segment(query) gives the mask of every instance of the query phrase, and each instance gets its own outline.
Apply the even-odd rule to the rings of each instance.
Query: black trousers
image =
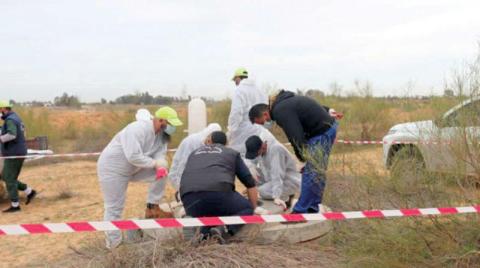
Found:
[[[193,217],[227,216],[236,216],[253,215],[254,211],[251,203],[237,192],[209,192],[193,192],[185,194],[182,198],[182,201],[187,215]],[[227,228],[230,234],[233,235],[237,233],[244,225],[229,225]],[[208,234],[210,227],[205,228],[205,227],[200,230],[204,234]]]

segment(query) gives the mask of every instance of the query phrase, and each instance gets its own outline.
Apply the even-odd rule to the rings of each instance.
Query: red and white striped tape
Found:
[[[83,157],[98,156],[102,153],[100,152],[96,152],[92,153],[77,153],[57,154],[36,154],[21,156],[10,156],[6,157],[0,156],[0,159],[21,159],[21,158],[25,159],[46,158],[60,158],[79,157]],[[170,149],[167,151],[171,152],[175,152],[178,150],[176,149]]]
[[[335,141],[336,144],[364,145],[375,144],[381,145],[386,144],[409,144],[420,145],[418,144],[426,145],[430,145],[451,144],[447,142],[425,141],[415,141],[407,142],[393,141],[389,142],[385,141],[379,141],[371,140],[367,141],[353,140],[344,140],[340,139]],[[59,158],[78,157],[82,157],[99,156],[102,152],[95,152],[93,153],[79,153],[57,154],[39,154],[22,156],[18,156],[0,157],[0,159],[22,159],[20,158],[28,159],[32,159],[41,157],[42,158]],[[178,149],[169,149],[168,152],[174,152]],[[285,145],[290,146],[290,143],[285,143]]]
[[[473,213],[480,214],[480,204],[475,206],[431,208],[417,208],[390,210],[373,210],[341,212],[334,212],[307,214],[260,215],[189,218],[146,219],[138,220],[96,221],[91,221],[56,223],[24,224],[8,225],[0,225],[0,236],[5,235],[24,235],[54,233],[72,233],[83,232],[114,231],[119,230],[121,231],[143,229],[157,229],[189,227],[212,226],[239,224],[288,223],[311,221],[344,220],[353,219],[389,218],[398,217],[430,216]]]
[[[451,144],[448,142],[428,141],[429,140],[417,141],[412,141],[408,142],[402,141],[383,141],[369,140],[365,141],[353,140],[345,140],[339,139],[341,140],[336,140],[335,143],[340,144],[354,144],[359,145],[378,144],[382,144],[380,145],[387,144],[411,144],[420,145],[418,144],[427,145],[434,145],[447,144]]]

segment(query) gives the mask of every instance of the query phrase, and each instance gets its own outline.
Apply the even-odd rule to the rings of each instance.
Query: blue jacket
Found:
[[[23,156],[27,154],[27,149],[25,136],[24,132],[25,128],[23,122],[17,114],[13,112],[10,112],[2,117],[2,120],[4,120],[4,123],[2,127],[2,135],[7,133],[7,121],[10,121],[14,123],[17,129],[17,134],[15,139],[11,141],[5,143],[1,143],[1,151],[3,156]]]

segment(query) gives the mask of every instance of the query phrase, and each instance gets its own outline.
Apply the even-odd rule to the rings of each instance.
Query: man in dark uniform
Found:
[[[1,152],[4,157],[26,156],[27,152],[27,148],[24,131],[25,129],[22,121],[16,113],[12,111],[12,105],[7,101],[0,101],[0,110],[2,117],[0,118],[4,121],[0,135],[0,141]],[[24,191],[27,197],[26,204],[29,204],[36,195],[36,191],[26,185],[18,180],[19,175],[23,166],[24,158],[19,158],[15,159],[5,159],[2,174],[2,178],[6,184],[8,194],[11,201],[11,206],[2,212],[6,213],[19,212],[20,208],[18,190]]]
[[[227,139],[225,134],[221,131],[217,131],[212,133],[207,141],[207,144],[192,152],[188,158],[185,168],[181,178],[180,189],[181,198],[187,215],[193,217],[226,216],[232,216],[253,215],[257,204],[258,192],[253,178],[238,152],[232,149],[225,147]],[[235,191],[235,177],[237,176],[242,184],[247,188],[248,200]],[[235,235],[243,225],[231,225],[226,227],[228,228],[227,237]],[[211,232],[219,229],[201,228],[201,233],[206,237],[219,234]]]

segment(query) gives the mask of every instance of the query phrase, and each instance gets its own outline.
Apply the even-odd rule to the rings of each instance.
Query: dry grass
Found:
[[[444,266],[475,267],[479,265],[480,233],[477,215],[434,218],[423,218],[337,222],[329,244],[321,246],[318,241],[305,244],[284,246],[278,245],[260,246],[247,243],[224,246],[209,244],[199,247],[194,247],[178,240],[160,243],[150,242],[126,245],[113,252],[105,251],[102,233],[9,237],[1,237],[0,249],[3,263],[9,266],[43,266],[47,263],[60,267],[277,267],[331,267],[337,265],[353,267],[387,267]],[[412,176],[406,179],[391,176],[382,166],[382,147],[362,146],[336,146],[331,159],[325,199],[325,204],[338,211],[386,208],[463,205],[480,202],[480,193],[465,176],[457,175]],[[95,161],[69,161],[61,163],[51,159],[42,161],[35,165],[28,164],[20,179],[42,191],[38,198],[29,206],[24,206],[21,214],[1,216],[0,224],[44,222],[60,222],[74,220],[102,220],[103,204],[95,172]],[[50,120],[49,114],[53,111],[43,109],[23,112],[32,135],[47,134],[51,139],[56,152],[96,151],[102,148],[118,130],[132,120],[137,106],[122,107],[96,107],[92,109],[55,111],[56,116]],[[455,100],[435,97],[429,101],[404,100],[398,103],[372,98],[368,100],[369,109],[363,109],[365,104],[360,97],[340,98],[330,97],[321,102],[344,112],[346,117],[340,124],[339,138],[359,139],[363,138],[380,139],[393,124],[411,120],[431,119],[452,106]],[[134,218],[143,214],[147,186],[143,184],[131,184],[129,188],[124,218]],[[228,102],[221,102],[209,107],[210,121],[218,121],[225,127],[229,108]],[[180,129],[170,147],[175,147],[184,135]],[[179,107],[181,119],[186,119],[186,107]],[[166,190],[167,199],[172,197],[172,188]],[[274,132],[279,138],[282,131],[276,128]],[[75,249],[76,253],[72,255],[69,247]]]
[[[201,267],[317,267],[337,267],[338,259],[332,248],[320,246],[314,243],[294,245],[257,245],[246,243],[235,243],[227,245],[220,245],[211,241],[196,247],[179,238],[161,242],[151,241],[135,244],[124,245],[111,252],[104,249],[99,245],[92,245],[78,249],[74,249],[75,254],[66,266],[79,267]]]

